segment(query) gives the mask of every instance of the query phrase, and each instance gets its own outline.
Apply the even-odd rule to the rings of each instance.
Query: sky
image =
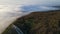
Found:
[[[59,5],[60,1],[60,0],[0,0],[0,4],[7,4],[11,5],[9,4],[13,5],[17,5],[15,4],[21,5],[25,5],[36,4],[42,4],[40,5],[48,3],[47,4]]]
[[[54,8],[50,7],[47,6],[60,6],[60,0],[0,0],[0,9],[1,15],[0,16],[4,16],[1,14],[6,13],[6,14],[9,13],[18,13],[18,10],[20,14],[21,13],[24,11],[31,11],[44,10],[49,10],[53,9],[54,10],[56,8],[52,7]]]
[[[33,8],[32,6],[29,5],[33,5],[33,6],[36,6],[34,8],[37,7],[37,4],[38,6],[43,6],[44,7],[44,6],[59,6],[60,5],[60,0],[0,0],[0,10],[1,12],[12,11],[13,12],[13,11],[19,11],[20,10],[21,11],[22,9],[25,10],[24,8],[27,8],[28,5],[28,8],[30,9],[31,6]],[[40,7],[39,9],[41,9]],[[34,9],[31,9],[34,10]],[[3,7],[4,6],[4,7]],[[43,8],[44,9],[44,8]],[[7,10],[8,9],[8,10]],[[26,10],[27,10],[27,9]]]
[[[16,19],[18,18],[16,17],[19,17],[23,15],[29,14],[29,12],[28,13],[26,12],[25,13],[22,11],[32,11],[43,10],[52,10],[53,9],[54,10],[58,8],[52,7],[50,6],[60,6],[60,0],[0,0],[0,33],[4,31],[5,28],[6,30],[6,26],[7,28],[10,23],[11,25],[11,21],[12,22]],[[6,23],[6,24],[5,25],[5,23]]]

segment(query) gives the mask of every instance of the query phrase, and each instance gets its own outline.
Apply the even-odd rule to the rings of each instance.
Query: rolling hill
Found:
[[[17,19],[13,24],[20,28],[24,34],[60,34],[60,10],[55,10],[57,11],[52,11],[40,12],[39,11],[30,13],[30,14],[23,16]],[[7,29],[6,28],[6,30],[7,30]],[[9,30],[8,29],[8,31],[9,31]],[[6,31],[5,30],[5,32],[6,32]]]

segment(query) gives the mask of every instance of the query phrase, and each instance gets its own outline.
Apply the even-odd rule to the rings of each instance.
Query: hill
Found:
[[[20,28],[23,32],[25,34],[60,34],[60,10],[55,10],[57,11],[52,11],[40,12],[39,11],[30,13],[29,15],[23,16],[17,19],[13,24]]]

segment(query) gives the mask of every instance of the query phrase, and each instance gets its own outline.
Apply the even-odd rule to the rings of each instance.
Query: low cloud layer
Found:
[[[58,10],[60,8],[50,6],[46,6],[34,5],[30,5],[26,6],[22,6],[21,9],[23,11],[28,11],[26,12],[33,11],[42,11],[53,10]]]
[[[57,6],[55,5],[59,6],[60,4],[60,0],[0,0],[0,34],[8,27],[11,23],[19,17],[22,17],[20,16],[25,15],[29,13],[28,11],[28,13],[21,11],[24,10],[28,10],[29,12],[30,8],[32,10],[38,9],[38,7],[32,7],[36,5],[39,5],[40,8],[39,9],[45,10],[46,7],[46,11],[48,9],[52,9],[45,6]],[[32,6],[29,5],[34,5]],[[24,9],[27,8],[29,9]],[[41,6],[42,6],[42,7],[41,8]],[[54,8],[53,7],[53,9],[54,9]]]
[[[37,9],[39,6],[40,8],[38,9],[44,10],[44,6],[46,9],[48,5],[49,6],[59,6],[60,4],[60,0],[0,0],[0,8],[1,16],[2,14],[7,12],[7,13],[11,12],[9,13],[13,12],[14,13],[18,13],[18,10],[21,14],[23,10],[26,10],[23,8],[29,8],[27,10],[32,8],[33,11],[35,7]],[[34,5],[32,6],[29,5]],[[36,6],[39,5],[38,7]],[[42,5],[43,7],[41,7]]]

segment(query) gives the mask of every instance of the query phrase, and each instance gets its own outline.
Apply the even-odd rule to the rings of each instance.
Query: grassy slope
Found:
[[[34,12],[28,15],[24,16],[20,18],[16,21],[13,23],[16,25],[19,27],[20,27],[21,30],[26,34],[60,34],[59,32],[60,32],[58,25],[59,23],[58,22],[60,18],[60,11],[52,11],[48,12]]]
[[[13,26],[12,28],[12,23],[2,34],[19,34],[15,31],[17,30],[14,30]]]
[[[48,12],[33,12],[30,14],[22,17],[16,20],[13,24],[14,24],[20,28],[24,33],[25,34],[60,34],[59,32],[60,32],[58,25],[59,23],[58,22],[60,18],[60,11],[52,11]],[[4,33],[4,34],[8,32],[11,28],[9,26],[8,28]]]

